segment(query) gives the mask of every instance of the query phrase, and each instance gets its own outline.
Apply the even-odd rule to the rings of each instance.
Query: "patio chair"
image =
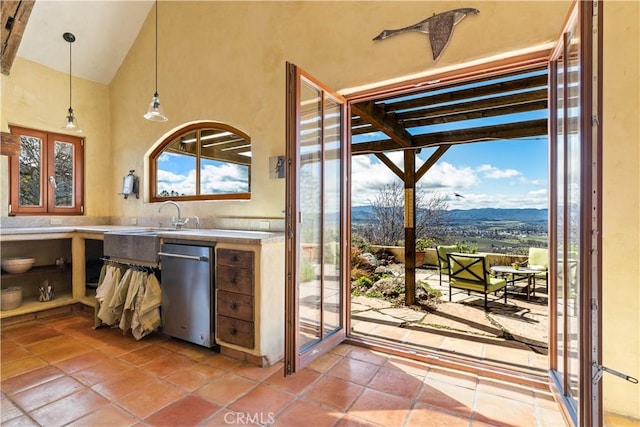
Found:
[[[497,296],[497,291],[506,287],[507,283],[505,279],[491,277],[489,273],[489,266],[486,259],[486,255],[449,253],[447,254],[449,271],[449,300],[451,301],[452,288],[463,289],[484,294],[484,309],[487,310],[487,298],[488,294],[494,292]],[[507,293],[505,288],[504,293],[504,302],[507,303]]]
[[[459,248],[455,245],[442,245],[440,246],[436,246],[436,248],[438,259],[438,263],[439,277],[440,285],[442,285],[442,273],[447,272],[448,274],[449,268],[447,254],[452,252],[456,252]]]
[[[548,293],[548,268],[549,258],[548,249],[544,248],[540,248],[530,247],[529,252],[527,264],[527,268],[541,271],[533,276],[533,286],[535,290],[536,283],[535,282],[536,278],[545,279],[546,289]]]

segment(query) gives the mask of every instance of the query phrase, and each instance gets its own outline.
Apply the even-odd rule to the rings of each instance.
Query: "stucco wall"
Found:
[[[417,22],[437,12],[459,7],[477,7],[481,15],[467,17],[455,29],[453,38],[437,65],[445,66],[551,41],[556,38],[568,9],[568,2],[340,2],[161,2],[159,9],[159,91],[169,122],[152,124],[141,119],[153,92],[153,13],[146,21],[135,43],[110,87],[112,130],[112,160],[114,167],[110,180],[116,183],[128,169],[142,170],[145,164],[145,154],[162,136],[182,123],[193,120],[210,120],[226,122],[250,135],[253,143],[252,198],[249,202],[203,202],[182,204],[187,215],[212,216],[251,216],[283,217],[285,190],[284,180],[268,179],[268,157],[285,154],[285,61],[294,62],[336,90],[429,70],[434,67],[427,36],[415,33],[402,35],[380,42],[373,42],[372,38],[385,28],[396,28]],[[112,195],[113,213],[125,216],[156,216],[156,204],[128,200]]]
[[[69,75],[40,65],[16,56],[9,76],[1,75],[1,111],[0,127],[4,132],[9,132],[9,125],[15,125],[58,133],[66,133],[62,128],[69,106]],[[73,89],[72,105],[83,133],[78,136],[85,137],[85,206],[86,216],[109,216],[111,199],[104,196],[111,193],[111,183],[104,178],[110,175],[110,140],[109,95],[107,86],[75,77],[72,79]],[[0,184],[2,189],[0,199],[0,212],[4,218],[8,213],[8,157],[0,156]]]
[[[604,2],[604,55],[603,182],[603,307],[603,361],[606,366],[635,377],[640,378],[640,257],[640,148],[640,86],[638,80],[640,73],[640,3],[636,1],[628,2]],[[640,418],[640,387],[605,373],[604,380],[604,409]]]

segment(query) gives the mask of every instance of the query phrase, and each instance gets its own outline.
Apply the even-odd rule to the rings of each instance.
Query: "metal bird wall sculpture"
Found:
[[[479,10],[474,8],[459,8],[432,16],[416,24],[403,28],[392,30],[384,30],[372,40],[383,40],[389,37],[406,32],[415,31],[430,35],[429,36],[434,61],[437,61],[450,40],[452,35],[454,26],[457,24],[469,14],[479,14]]]

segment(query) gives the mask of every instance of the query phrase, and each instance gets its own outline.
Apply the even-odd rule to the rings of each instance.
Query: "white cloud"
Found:
[[[357,206],[370,204],[370,201],[374,199],[380,188],[387,184],[399,179],[388,167],[372,155],[359,155],[352,157],[352,205]],[[479,184],[479,179],[471,167],[458,168],[447,162],[439,162],[430,169],[423,177],[418,184],[421,189],[442,192],[446,194],[475,187]],[[402,170],[403,168],[403,152],[394,152],[387,155]]]
[[[524,208],[530,208],[543,209],[548,207],[546,191],[535,190],[531,192],[519,194],[506,194],[502,193],[488,194],[464,194],[464,198],[454,198],[449,200],[449,209],[463,209],[486,208],[500,208],[504,209],[509,208],[519,209]]]
[[[239,192],[245,192],[249,191],[247,169],[233,164],[223,164],[218,166],[210,165],[205,165],[202,169],[200,175],[202,193],[207,194],[213,194]],[[179,174],[160,169],[158,171],[158,192],[166,191],[169,192],[174,191],[180,194],[193,195],[195,194],[196,183],[195,170],[191,170],[187,175]]]
[[[520,183],[535,186],[541,186],[545,187],[547,186],[547,182],[546,180],[534,179],[529,179],[525,177],[520,177],[519,180]]]
[[[499,179],[512,178],[521,175],[520,172],[514,169],[500,169],[495,167],[488,164],[484,164],[476,168],[478,172],[482,173],[485,178],[495,179]]]
[[[249,191],[248,184],[248,178],[246,169],[233,164],[228,163],[220,166],[206,165],[201,172],[200,178],[203,193],[218,193],[245,192]]]

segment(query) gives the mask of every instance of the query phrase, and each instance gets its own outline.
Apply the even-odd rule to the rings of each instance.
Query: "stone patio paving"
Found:
[[[548,347],[548,301],[544,280],[537,280],[536,294],[528,302],[525,293],[508,293],[506,305],[501,293],[489,296],[488,310],[484,312],[482,295],[454,289],[451,303],[449,299],[448,278],[444,275],[441,287],[438,271],[418,269],[416,273],[416,280],[426,280],[431,287],[442,292],[435,310],[419,310],[403,306],[397,307],[391,301],[363,296],[351,296],[351,327],[354,334],[383,339],[427,351],[435,350],[458,355],[479,358],[499,364],[506,364],[515,369],[546,371]],[[516,286],[522,287],[527,282],[517,282]]]

